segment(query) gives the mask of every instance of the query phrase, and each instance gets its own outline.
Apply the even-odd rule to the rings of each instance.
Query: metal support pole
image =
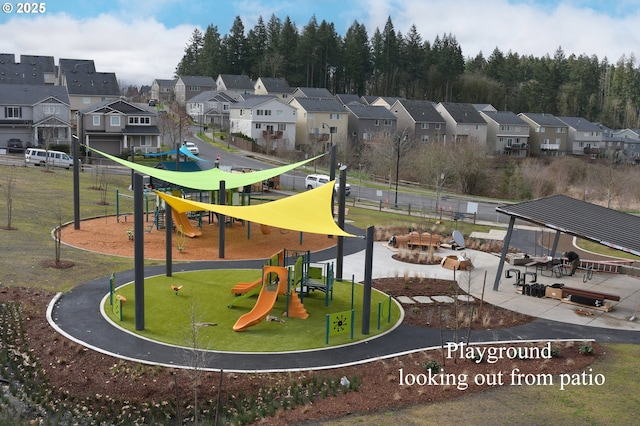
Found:
[[[346,186],[346,174],[347,166],[343,164],[340,168],[339,202],[338,205],[338,226],[344,230],[345,218],[346,196],[345,192]],[[344,236],[338,236],[337,243],[336,277],[336,281],[342,281],[344,257]]]
[[[395,199],[394,206],[397,210],[398,206],[398,187],[399,173],[400,151],[400,145],[401,137],[399,136],[397,140],[396,151],[397,156],[396,157],[396,170],[395,191]]]
[[[218,214],[219,228],[219,246],[218,250],[219,254],[219,258],[222,259],[225,257],[224,248],[225,244],[225,231],[226,219],[224,214]],[[225,181],[221,179],[219,186],[219,196],[218,205],[226,205],[226,192]]]
[[[172,274],[172,230],[173,226],[172,221],[172,209],[170,205],[165,202],[165,219],[166,259],[166,276],[171,278]]]
[[[78,140],[74,138],[73,141],[73,176],[74,198],[74,229],[79,231],[80,227],[80,187],[79,180],[80,164],[78,144]]]
[[[372,280],[373,249],[374,233],[375,226],[369,226],[366,231],[365,269],[365,274],[363,294],[363,303],[362,326],[362,334],[369,335],[371,302]]]
[[[144,232],[143,181],[143,176],[137,173],[134,176],[134,263],[135,267],[134,271],[135,281],[134,287],[135,301],[135,326],[138,331],[144,330]]]

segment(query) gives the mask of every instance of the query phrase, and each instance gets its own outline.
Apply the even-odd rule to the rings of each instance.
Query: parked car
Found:
[[[327,175],[317,174],[310,174],[305,179],[305,187],[308,189],[313,189],[325,184],[329,182],[331,178]],[[339,178],[336,178],[336,182],[334,188],[334,192],[337,194],[339,191],[340,185]],[[346,196],[350,195],[351,188],[349,183],[345,183],[345,194]]]
[[[195,155],[199,155],[199,150],[196,144],[192,142],[186,142],[185,145],[188,150],[193,154]]]
[[[26,163],[35,165],[36,166],[44,166],[48,164],[53,167],[59,167],[69,169],[73,168],[73,159],[67,154],[63,152],[33,148],[28,148],[25,152],[25,159]]]
[[[9,153],[16,152],[22,152],[26,149],[25,148],[22,141],[16,138],[12,138],[8,140],[7,145],[7,150]]]

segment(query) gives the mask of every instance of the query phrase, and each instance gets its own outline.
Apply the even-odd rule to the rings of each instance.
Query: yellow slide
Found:
[[[250,327],[259,323],[267,316],[274,306],[278,295],[287,293],[287,278],[288,280],[287,268],[276,266],[265,266],[263,270],[263,284],[256,303],[251,311],[243,315],[238,319],[233,327],[233,331],[243,331]],[[302,306],[302,313],[297,308],[294,316],[304,318],[309,316]],[[277,274],[278,280],[277,284],[271,284],[271,274]],[[294,305],[293,298],[299,300],[297,294],[293,293],[290,296],[290,307]]]
[[[172,209],[172,216],[176,229],[182,227],[182,231],[185,236],[192,238],[197,237],[202,235],[201,231],[193,227],[186,214],[187,213],[176,213]]]

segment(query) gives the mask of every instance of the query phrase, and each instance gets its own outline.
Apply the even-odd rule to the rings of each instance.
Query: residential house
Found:
[[[173,100],[174,94],[174,87],[177,80],[175,79],[154,79],[151,86],[151,91],[150,98],[157,101],[161,103],[167,103]]]
[[[217,89],[200,93],[186,102],[186,112],[194,121],[202,126],[213,127],[224,129],[229,129],[229,123],[230,105],[237,102],[224,92],[218,92]]]
[[[604,146],[600,153],[609,155],[613,152],[622,152],[627,158],[629,163],[636,164],[640,164],[640,129],[636,128],[629,128],[621,130],[613,131],[610,128],[608,132],[604,132]]]
[[[529,137],[530,153],[534,155],[560,156],[570,154],[572,150],[568,142],[568,126],[563,122],[553,115],[542,113],[520,113],[517,115],[530,124],[530,139]]]
[[[33,60],[16,63],[14,54],[3,54],[0,58],[0,84],[28,84],[43,85],[45,84],[44,69],[42,64],[38,61]]]
[[[112,155],[119,156],[134,149],[138,152],[151,153],[162,151],[160,133],[158,125],[159,116],[156,109],[145,104],[138,104],[120,99],[116,100],[106,100],[79,111],[78,126],[78,136],[81,143]]]
[[[344,106],[349,113],[348,118],[348,129],[351,141],[356,141],[365,144],[374,143],[386,140],[390,140],[396,136],[396,129],[397,119],[395,115],[385,107],[379,106],[366,106],[359,104],[355,105],[354,104]]]
[[[370,105],[380,97],[378,96],[364,95],[359,98],[361,98],[361,102],[366,105]]]
[[[435,103],[424,100],[413,100],[399,99],[391,105],[390,110],[397,118],[397,128],[406,131],[409,139],[422,142],[443,142],[446,133],[447,123],[445,120],[435,108]]]
[[[316,155],[328,150],[332,144],[345,144],[348,140],[348,113],[343,105],[334,98],[317,98],[295,97],[290,100],[289,104],[297,109],[296,138],[296,147],[312,155]]]
[[[369,102],[369,105],[378,106],[382,106],[388,109],[392,108],[391,107],[396,101],[404,99],[405,98],[397,97],[383,97],[381,96],[376,98],[373,102]]]
[[[0,147],[4,148],[8,139],[18,138],[27,146],[62,145],[70,145],[71,141],[70,106],[66,88],[57,86],[22,84],[0,84]]]
[[[587,120],[581,117],[556,117],[568,125],[568,141],[570,154],[577,155],[591,155],[596,157],[601,148],[604,148],[603,134],[602,130],[598,125]]]
[[[29,66],[38,68],[43,74],[44,80],[44,84],[51,85],[55,85],[57,81],[57,69],[55,65],[55,61],[53,56],[24,55],[20,55],[20,62],[24,64],[28,64]]]
[[[294,150],[296,137],[296,120],[297,112],[296,108],[286,103],[276,96],[253,96],[244,101],[236,103],[230,105],[230,133],[239,133],[253,138],[257,144],[264,147],[270,151],[281,149],[286,150]]]
[[[177,103],[183,106],[186,106],[186,101],[192,98],[198,94],[206,91],[215,90],[216,88],[216,83],[212,77],[206,76],[178,76],[174,86],[174,96]]]
[[[351,105],[349,104],[356,105],[364,105],[362,101],[361,97],[356,94],[336,94],[335,97],[341,104],[346,105]]]
[[[237,99],[239,95],[255,94],[254,82],[246,75],[242,75],[220,74],[216,80],[216,87],[213,88],[220,92],[224,92],[232,98]]]
[[[486,122],[472,104],[464,103],[441,102],[434,107],[446,121],[445,143],[450,143],[467,142],[476,143],[481,146],[486,148],[487,138],[487,124]]]
[[[529,156],[529,143],[530,125],[513,112],[507,111],[502,111],[480,110],[480,114],[487,123],[487,142],[488,152],[498,155],[508,155],[516,157],[525,157]]]
[[[64,76],[68,74],[85,73],[95,73],[96,71],[95,64],[93,60],[81,59],[76,59],[60,58],[57,73],[57,85],[64,85]]]
[[[297,87],[292,93],[293,97],[318,98],[327,99],[334,99],[334,97],[329,90],[325,88],[303,87]]]
[[[289,97],[292,95],[293,90],[284,78],[275,78],[259,77],[254,84],[254,91],[255,95],[270,95],[278,97],[287,102]]]

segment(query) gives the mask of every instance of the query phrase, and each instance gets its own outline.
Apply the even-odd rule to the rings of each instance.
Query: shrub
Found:
[[[589,343],[585,342],[579,346],[579,353],[583,355],[593,355],[594,351],[594,349],[591,343]]]
[[[426,370],[431,370],[432,373],[436,372],[434,373],[440,372],[441,368],[441,366],[438,362],[434,360],[429,360],[431,361],[425,362],[422,367]]]

